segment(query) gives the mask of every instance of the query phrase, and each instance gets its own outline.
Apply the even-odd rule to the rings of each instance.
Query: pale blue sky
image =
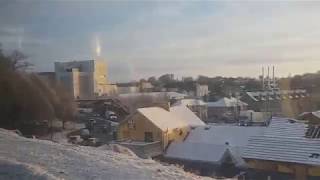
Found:
[[[180,76],[194,76],[201,75],[214,76],[218,75],[227,76],[245,76],[258,77],[262,65],[276,65],[277,75],[282,76],[320,70],[320,22],[320,3],[308,2],[291,2],[233,1],[201,1],[196,2],[168,1],[105,1],[65,0],[19,1],[5,0],[0,2],[0,41],[5,49],[19,49],[30,56],[30,61],[34,63],[36,71],[53,71],[53,61],[91,59],[95,56],[96,40],[100,42],[102,56],[106,58],[109,66],[110,79],[114,82],[124,81],[168,73],[174,73]]]

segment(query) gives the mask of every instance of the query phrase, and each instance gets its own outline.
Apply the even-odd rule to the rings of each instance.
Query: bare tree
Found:
[[[17,50],[15,50],[9,55],[10,61],[10,69],[14,71],[21,70],[26,70],[31,67],[33,66],[33,64],[27,61],[27,56],[21,52]]]

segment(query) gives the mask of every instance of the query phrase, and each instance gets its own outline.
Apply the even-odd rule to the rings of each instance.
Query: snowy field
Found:
[[[152,160],[144,160],[136,157],[91,147],[83,147],[72,145],[54,143],[49,141],[24,138],[6,130],[0,129],[0,179],[10,179],[14,180],[35,179],[43,180],[50,179],[71,179],[82,180],[86,179],[129,180],[140,180],[157,179],[161,180],[170,179],[210,179],[196,176],[186,172],[175,166],[165,166]]]

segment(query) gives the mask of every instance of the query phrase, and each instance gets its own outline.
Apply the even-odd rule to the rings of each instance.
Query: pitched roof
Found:
[[[202,143],[189,143],[173,142],[168,148],[165,154],[165,157],[173,159],[192,161],[201,162],[208,162],[214,164],[221,164],[227,152],[227,148],[226,145],[218,145]]]
[[[170,130],[177,128],[186,127],[189,125],[187,123],[176,116],[172,113],[162,108],[158,107],[150,107],[146,108],[138,108],[140,109],[136,110],[148,119],[155,125],[163,131]]]
[[[285,118],[273,117],[269,125],[266,129],[263,135],[250,138],[248,146],[244,149],[243,158],[264,160],[285,162],[298,163],[312,165],[320,165],[320,157],[319,153],[320,145],[320,139],[314,139],[306,138],[305,134],[307,130],[307,126],[304,122],[293,119]]]
[[[303,98],[309,96],[309,95],[306,90],[301,89],[298,89],[294,90],[280,90],[268,91],[264,91],[246,92],[246,93],[252,100],[257,101],[266,101],[268,96],[269,100],[275,100],[273,99],[280,100],[284,99]]]
[[[275,117],[273,117],[268,127],[265,131],[264,135],[269,136],[284,137],[299,138],[303,138],[305,135],[307,129],[307,125],[303,122],[294,119]]]
[[[249,105],[233,97],[229,98],[225,97],[218,100],[219,101],[212,102],[208,102],[207,105],[209,107],[228,107],[241,106],[245,106]]]
[[[174,143],[170,145],[165,155],[166,157],[183,160],[188,160],[206,162],[217,164],[224,159],[225,155],[229,155],[232,159],[236,166],[245,166],[245,163],[241,156],[243,152],[244,148],[248,143],[250,137],[262,134],[265,128],[266,127],[254,127],[232,126],[207,126],[205,127],[198,127],[192,130],[184,142]]]
[[[246,147],[242,157],[244,158],[264,160],[285,162],[298,163],[312,165],[320,165],[320,155],[319,157],[320,141],[318,140],[307,139],[299,138],[293,138],[269,136],[259,136],[253,137],[249,140],[249,145]]]
[[[205,124],[202,120],[198,119],[200,118],[194,114],[188,107],[181,105],[179,106],[174,106],[170,108],[170,112],[172,113],[179,118],[185,122],[190,126],[204,126]]]
[[[304,112],[299,115],[299,117],[303,119],[307,119],[311,116],[315,117],[319,119],[320,119],[320,111],[314,111],[312,112]]]
[[[267,127],[257,127],[251,126],[247,127],[243,126],[219,125],[215,125],[217,126],[198,127],[192,130],[189,135],[185,141],[190,142],[198,142],[212,144],[222,145],[226,143],[226,142],[231,146],[243,146],[247,145],[250,136],[256,136],[262,134],[266,128]]]
[[[181,105],[188,106],[204,106],[207,104],[203,101],[198,99],[181,99],[181,100],[177,102],[172,106],[177,106]]]
[[[175,92],[144,92],[142,93],[135,93],[119,94],[120,99],[121,98],[127,98],[143,96],[160,97],[168,97],[170,99],[181,99],[186,97],[188,95],[184,94]]]

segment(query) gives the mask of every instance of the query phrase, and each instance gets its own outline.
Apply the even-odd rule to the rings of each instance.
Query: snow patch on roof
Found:
[[[149,107],[147,108],[139,108],[138,111],[140,113],[148,119],[155,125],[163,131],[170,130],[172,130],[176,128],[187,127],[188,125],[187,123],[182,120],[177,116],[176,116],[172,113],[162,108],[158,107]]]
[[[249,105],[233,97],[229,98],[225,97],[215,102],[208,102],[207,105],[209,107],[229,107],[241,106],[245,106]]]
[[[175,159],[183,160],[187,160],[199,162],[209,162],[215,164],[221,164],[221,162],[225,155],[227,149],[226,145],[219,145],[200,143],[181,143],[173,142],[169,147],[166,152],[165,157]]]
[[[204,143],[221,145],[226,143],[226,142],[231,146],[246,146],[250,137],[255,136],[261,134],[265,131],[266,127],[258,127],[248,126],[250,127],[238,126],[219,125],[215,126],[209,126],[210,128],[206,130],[204,127],[198,127],[191,131],[187,139],[185,140],[188,142],[200,142]]]
[[[195,126],[204,126],[205,124],[202,120],[198,119],[200,118],[193,113],[188,107],[182,105],[180,106],[174,106],[170,108],[170,112],[172,113],[179,118],[185,122],[190,126],[194,127]]]
[[[297,138],[277,137],[265,136],[258,136],[250,138],[249,144],[245,150],[243,154],[243,158],[254,159],[267,160],[285,162],[298,163],[302,164],[315,165],[320,166],[320,159],[312,157],[313,154],[319,154],[320,144],[318,140],[305,139]]]
[[[206,126],[204,127],[198,127],[192,130],[184,142],[179,142],[171,144],[166,152],[165,156],[169,158],[191,161],[209,162],[210,163],[219,164],[223,160],[226,155],[229,155],[232,159],[236,166],[246,166],[245,162],[241,157],[245,147],[247,146],[250,137],[258,135],[263,134],[265,127],[253,127],[231,126]]]
[[[142,93],[135,93],[119,94],[120,99],[121,98],[129,98],[143,96],[148,96],[156,98],[159,97],[168,97],[170,99],[182,99],[186,97],[187,95],[188,97],[188,95],[180,93],[174,92],[144,92]]]
[[[172,106],[177,106],[181,105],[188,106],[204,106],[207,104],[203,101],[198,99],[181,99],[181,100],[177,102]]]

